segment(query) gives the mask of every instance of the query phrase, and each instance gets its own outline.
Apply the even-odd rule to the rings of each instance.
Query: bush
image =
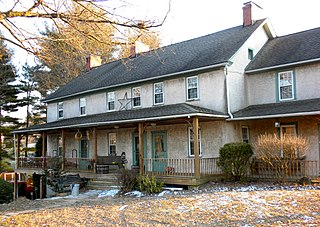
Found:
[[[224,173],[238,181],[244,176],[247,174],[248,169],[250,165],[250,159],[253,154],[252,146],[246,143],[227,143],[229,144],[225,144],[221,149],[220,147],[218,165],[221,168]]]
[[[8,203],[12,201],[13,199],[13,194],[14,190],[13,185],[6,181],[2,179],[0,179],[0,204],[4,203]]]
[[[137,182],[137,174],[129,170],[122,169],[120,175],[117,176],[118,182],[120,186],[120,193],[123,194],[132,191],[136,188]]]
[[[255,149],[256,157],[259,161],[261,161],[266,165],[265,170],[273,170],[276,178],[279,183],[284,182],[290,175],[293,171],[295,171],[293,167],[297,165],[296,160],[302,160],[304,159],[309,148],[310,142],[307,137],[302,135],[292,136],[288,136],[284,135],[280,137],[276,134],[263,134],[258,137],[256,142],[253,145]]]
[[[152,194],[161,192],[163,189],[162,190],[163,184],[163,182],[157,182],[155,177],[153,176],[149,177],[148,175],[144,176],[138,176],[137,179],[137,189],[141,192],[143,192],[147,194]]]

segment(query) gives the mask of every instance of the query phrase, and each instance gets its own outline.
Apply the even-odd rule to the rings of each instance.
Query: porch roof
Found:
[[[65,119],[60,120],[40,125],[35,125],[30,127],[17,130],[13,131],[13,133],[38,132],[50,130],[55,130],[65,128],[78,128],[83,127],[102,126],[115,124],[130,123],[135,123],[147,121],[166,120],[180,118],[197,116],[201,117],[218,118],[224,119],[228,117],[228,115],[224,113],[201,107],[191,105],[184,103],[179,104],[167,105],[136,109],[117,111],[109,112],[98,114]]]
[[[318,97],[317,99],[299,100],[290,101],[277,103],[264,104],[260,105],[252,105],[234,113],[233,116],[234,118],[228,120],[242,120],[259,119],[279,117],[290,117],[299,116],[312,115],[316,115],[320,114],[320,100]]]

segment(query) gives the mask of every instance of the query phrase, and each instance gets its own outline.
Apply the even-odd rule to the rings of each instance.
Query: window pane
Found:
[[[113,92],[108,92],[107,99],[108,102],[107,105],[108,110],[114,110],[115,108],[115,93]]]
[[[114,92],[109,92],[108,95],[108,101],[114,101],[115,100],[115,96]]]
[[[155,94],[155,101],[156,105],[158,103],[163,103],[163,94]]]
[[[279,82],[280,96],[280,100],[291,99],[293,98],[293,75],[292,71],[287,71],[289,72],[283,72],[279,73]]]
[[[113,100],[112,102],[108,102],[108,110],[114,110],[115,109],[114,102]]]
[[[109,133],[109,151],[110,155],[116,155],[116,133]]]
[[[141,98],[140,100],[141,93],[141,89],[140,87],[137,87],[132,89],[133,90],[132,95],[133,93],[133,105],[134,107],[141,106],[141,100],[140,102]]]
[[[156,84],[155,85],[155,93],[157,94],[158,93],[162,93],[163,91],[163,84],[162,83],[158,83]]]
[[[198,78],[196,77],[190,77],[192,78],[187,78],[187,97],[188,101],[190,99],[197,99],[198,97]]]

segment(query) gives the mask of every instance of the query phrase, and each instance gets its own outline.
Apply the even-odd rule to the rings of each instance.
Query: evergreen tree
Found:
[[[12,150],[5,149],[7,148],[3,146],[3,141],[11,138],[12,136],[10,132],[12,130],[18,125],[18,119],[10,116],[10,113],[17,111],[19,106],[20,106],[19,101],[17,98],[19,91],[16,85],[12,84],[16,81],[16,76],[15,71],[11,63],[10,64],[11,58],[11,52],[6,46],[0,38],[0,139],[0,171],[3,170],[2,166],[2,162],[3,158],[7,158],[12,156]]]

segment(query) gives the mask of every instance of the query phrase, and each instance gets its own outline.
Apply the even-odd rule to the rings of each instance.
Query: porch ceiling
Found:
[[[34,133],[45,131],[71,128],[79,128],[118,125],[131,125],[135,123],[141,122],[160,121],[169,121],[196,116],[201,118],[220,119],[225,119],[229,116],[227,114],[209,109],[191,105],[184,103],[179,104],[165,105],[145,108],[117,111],[85,116],[65,119],[60,120],[40,125],[35,125],[28,128],[21,129],[13,131],[13,133],[23,133],[27,132]]]
[[[267,104],[259,105],[253,105],[236,112],[233,114],[234,118],[228,120],[239,120],[262,119],[266,118],[285,117],[303,116],[310,115],[320,115],[320,99],[319,99],[297,100],[284,102]]]

